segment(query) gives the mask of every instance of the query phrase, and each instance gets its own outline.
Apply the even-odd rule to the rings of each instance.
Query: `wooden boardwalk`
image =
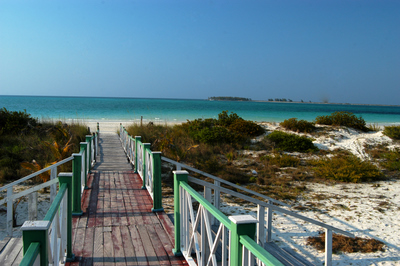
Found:
[[[188,265],[183,257],[175,257],[172,252],[174,242],[173,235],[173,226],[165,212],[155,213],[151,211],[152,205],[152,200],[147,191],[142,189],[142,179],[132,171],[122,172],[106,171],[108,172],[94,173],[90,176],[89,183],[90,189],[85,191],[82,202],[84,215],[73,218],[73,252],[76,257],[76,261],[66,265]]]
[[[165,212],[152,212],[152,200],[146,189],[142,189],[142,181],[139,175],[135,174],[127,160],[117,134],[100,134],[100,161],[93,170],[88,182],[89,189],[85,190],[82,200],[82,209],[84,213],[81,217],[73,217],[73,252],[76,257],[76,261],[66,265],[188,265],[183,257],[175,257],[172,252],[174,243],[173,226]]]
[[[188,265],[183,257],[175,257],[172,252],[174,242],[173,225],[165,212],[152,212],[152,200],[146,189],[142,189],[142,179],[132,171],[132,167],[127,160],[117,134],[112,134],[100,134],[100,155],[98,164],[93,168],[88,180],[89,189],[85,190],[82,196],[82,205],[83,215],[73,217],[73,228],[72,237],[73,252],[76,257],[75,261],[65,265]],[[12,265],[18,265],[22,258],[22,238],[14,238],[8,242],[5,250],[0,255],[0,262],[1,266]]]

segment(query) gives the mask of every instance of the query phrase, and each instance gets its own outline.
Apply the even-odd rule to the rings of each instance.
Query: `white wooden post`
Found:
[[[267,209],[267,233],[266,240],[267,242],[271,242],[272,240],[272,215],[273,211],[269,206]]]
[[[212,203],[212,193],[211,188],[204,187],[204,197],[208,202]],[[214,216],[210,214],[209,215],[209,219],[211,224],[214,224]]]
[[[54,184],[50,186],[50,205],[53,202],[56,196],[57,192],[57,186],[58,185]],[[54,168],[51,168],[50,180],[52,180],[56,178],[57,178],[57,167],[52,167]]]
[[[257,226],[256,237],[257,242],[260,246],[264,247],[264,244],[266,240],[265,235],[265,225],[264,227],[265,221],[265,207],[258,205],[257,206],[257,218],[258,222]]]
[[[10,238],[13,234],[13,200],[8,200],[7,205],[7,236],[10,236]],[[7,198],[9,199],[12,197],[13,193],[13,188],[12,186],[7,189]]]
[[[220,188],[219,190],[220,185],[220,181],[214,180],[214,185],[217,187],[214,190],[214,205],[219,211],[220,209]],[[214,225],[218,225],[218,220],[214,218],[212,224]]]
[[[28,218],[30,221],[34,221],[37,220],[37,210],[38,208],[37,201],[38,203],[37,199],[38,195],[37,191],[30,193],[28,197]]]
[[[327,228],[325,230],[325,266],[331,266],[332,264],[332,230]]]

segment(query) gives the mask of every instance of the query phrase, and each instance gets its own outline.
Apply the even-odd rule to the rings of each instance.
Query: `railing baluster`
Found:
[[[260,246],[264,246],[265,241],[266,243],[265,232],[265,225],[264,227],[265,221],[265,207],[258,205],[257,206],[257,218],[258,222],[257,227],[257,232],[256,236],[257,238],[257,242]]]
[[[7,205],[7,235],[11,237],[13,234],[13,200],[8,200]],[[13,186],[12,186],[7,189],[7,198],[9,199],[12,197],[13,193]]]
[[[28,196],[28,219],[32,221],[37,220],[38,200],[37,201],[38,195],[38,194],[36,191],[31,193]]]
[[[332,264],[332,230],[326,228],[325,231],[325,266],[331,266]]]

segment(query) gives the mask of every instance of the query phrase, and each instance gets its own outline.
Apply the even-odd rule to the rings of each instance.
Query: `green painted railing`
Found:
[[[142,179],[143,183],[142,188],[148,190],[150,195],[153,200],[153,206],[152,210],[155,212],[164,210],[162,206],[162,198],[161,175],[161,152],[151,151],[149,143],[143,143],[140,136],[131,137],[125,129],[121,124],[120,129],[120,138],[122,145],[130,163],[134,166],[135,172],[139,174]]]
[[[82,215],[81,204],[81,199],[83,191],[87,186],[87,177],[90,170],[96,162],[96,156],[98,152],[98,141],[99,131],[94,134],[86,137],[86,142],[82,142],[80,146],[80,152],[72,155],[67,161],[72,160],[72,173],[62,173],[58,174],[59,189],[50,207],[43,220],[37,221],[26,221],[21,228],[23,240],[23,251],[24,255],[20,265],[57,265],[65,263],[67,261],[73,261],[75,257],[72,251],[72,215]],[[34,173],[30,178],[37,175],[39,173]],[[57,182],[52,181],[52,184]]]
[[[174,196],[175,246],[173,251],[175,255],[183,255],[190,265],[253,265],[256,260],[267,265],[283,265],[268,252],[258,245],[255,240],[257,220],[250,215],[226,216],[188,184],[188,171],[173,171],[174,175]],[[219,226],[214,237],[211,220],[211,216],[219,222]],[[193,208],[194,202],[198,203],[198,209]],[[222,254],[219,262],[216,254]]]

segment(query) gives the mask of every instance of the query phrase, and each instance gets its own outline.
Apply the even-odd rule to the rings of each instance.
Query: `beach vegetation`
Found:
[[[391,138],[392,139],[396,140],[400,140],[400,126],[385,126],[383,132],[383,134]]]
[[[299,166],[300,162],[300,159],[290,155],[285,154],[281,154],[276,152],[276,153],[269,155],[262,156],[260,159],[265,163],[267,167],[271,165],[274,165],[280,168],[287,167],[295,167]]]
[[[350,154],[342,154],[338,153],[332,157],[326,157],[318,159],[313,162],[314,168],[314,173],[315,177],[319,178],[332,180],[336,181],[356,183],[364,182],[368,182],[382,180],[384,177],[383,173],[374,164],[369,161],[364,161],[354,155]]]
[[[23,177],[33,172],[44,168],[54,163],[72,155],[73,152],[78,152],[80,148],[79,143],[85,140],[85,136],[90,133],[85,125],[77,124],[66,125],[60,122],[39,122],[37,118],[33,118],[25,111],[9,111],[4,108],[0,110],[0,183],[9,182]],[[43,173],[38,179],[33,181],[41,182],[48,179],[47,173]],[[73,163],[68,163],[60,171],[70,171]]]
[[[317,124],[327,125],[338,126],[344,126],[349,127],[360,130],[366,132],[370,131],[369,130],[366,126],[366,122],[365,121],[362,117],[358,117],[353,114],[353,113],[345,111],[340,111],[330,114],[332,115],[320,116],[316,117],[315,122]]]
[[[384,251],[384,243],[380,241],[373,238],[349,237],[334,233],[332,235],[332,250],[333,254],[343,253],[354,253],[358,252],[363,253],[368,253],[380,251]],[[318,236],[312,237],[307,237],[307,245],[313,246],[315,248],[320,251],[325,251],[325,232],[321,232]]]
[[[392,171],[396,173],[400,170],[400,148],[390,149],[382,145],[373,148],[369,147],[369,149],[365,149],[369,152],[368,153],[372,158],[377,160],[382,168],[387,170],[388,171]]]
[[[297,120],[297,118],[289,118],[291,119],[287,119],[280,123],[280,127],[281,126],[286,129],[289,130],[297,132],[310,133],[314,131],[315,131],[316,127],[315,128],[315,123],[304,120]]]
[[[304,136],[300,136],[293,134],[286,133],[281,131],[274,131],[265,137],[274,143],[276,149],[284,151],[293,152],[308,152],[317,151],[318,149],[312,142],[312,140]]]

